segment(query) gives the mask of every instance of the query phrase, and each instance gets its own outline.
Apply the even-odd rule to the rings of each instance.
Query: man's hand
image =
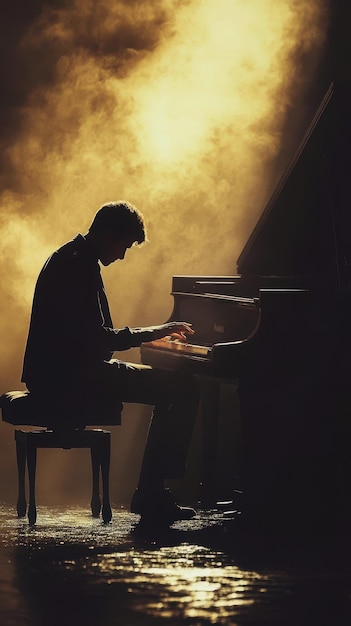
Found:
[[[196,332],[192,329],[192,324],[185,322],[178,322],[174,321],[158,326],[154,326],[150,328],[153,332],[153,340],[161,339],[167,336],[184,341],[186,340],[187,336],[192,335]]]

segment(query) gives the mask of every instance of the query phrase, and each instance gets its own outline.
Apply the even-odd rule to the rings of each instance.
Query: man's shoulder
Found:
[[[52,254],[48,261],[58,264],[68,262],[84,263],[89,265],[93,265],[97,266],[97,260],[93,258],[88,247],[85,238],[79,234],[71,240],[65,243]]]
[[[53,256],[58,259],[73,258],[83,258],[86,254],[86,241],[82,235],[78,234],[73,239],[69,241],[64,244],[54,252]]]
[[[98,272],[99,268],[97,260],[92,257],[86,245],[86,241],[82,235],[78,235],[58,248],[47,260],[42,270],[42,274],[46,275],[59,274],[68,281],[76,274],[89,274]]]

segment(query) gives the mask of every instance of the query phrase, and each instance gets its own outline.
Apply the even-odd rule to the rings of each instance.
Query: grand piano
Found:
[[[141,345],[141,358],[144,363],[168,369],[182,369],[198,376],[203,388],[203,421],[205,425],[203,483],[208,501],[215,496],[211,482],[215,464],[219,393],[222,383],[235,384],[240,401],[243,507],[247,519],[269,528],[303,527],[335,523],[336,510],[338,518],[348,517],[351,499],[349,457],[351,405],[348,396],[350,367],[351,205],[351,174],[349,153],[351,144],[351,87],[345,83],[333,83],[323,98],[294,158],[280,180],[238,259],[236,274],[231,276],[173,276],[172,288],[175,305],[169,320],[186,320],[193,323],[196,332],[190,344],[168,339]]]

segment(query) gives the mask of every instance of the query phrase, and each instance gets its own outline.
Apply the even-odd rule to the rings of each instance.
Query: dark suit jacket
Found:
[[[111,358],[113,352],[127,349],[139,345],[150,336],[147,330],[130,328],[114,329],[100,272],[100,266],[87,240],[79,234],[51,255],[40,272],[35,289],[30,325],[23,366],[22,380],[30,390],[43,388],[44,385],[50,389],[68,387],[93,380],[101,371],[102,364]]]

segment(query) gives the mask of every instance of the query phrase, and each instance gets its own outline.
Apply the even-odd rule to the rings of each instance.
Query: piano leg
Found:
[[[220,382],[206,379],[201,381],[200,387],[201,391],[200,411],[199,414],[201,422],[202,440],[202,446],[200,494],[200,499],[201,505],[205,508],[212,508],[216,502],[216,482],[218,455],[219,415],[220,393]]]

